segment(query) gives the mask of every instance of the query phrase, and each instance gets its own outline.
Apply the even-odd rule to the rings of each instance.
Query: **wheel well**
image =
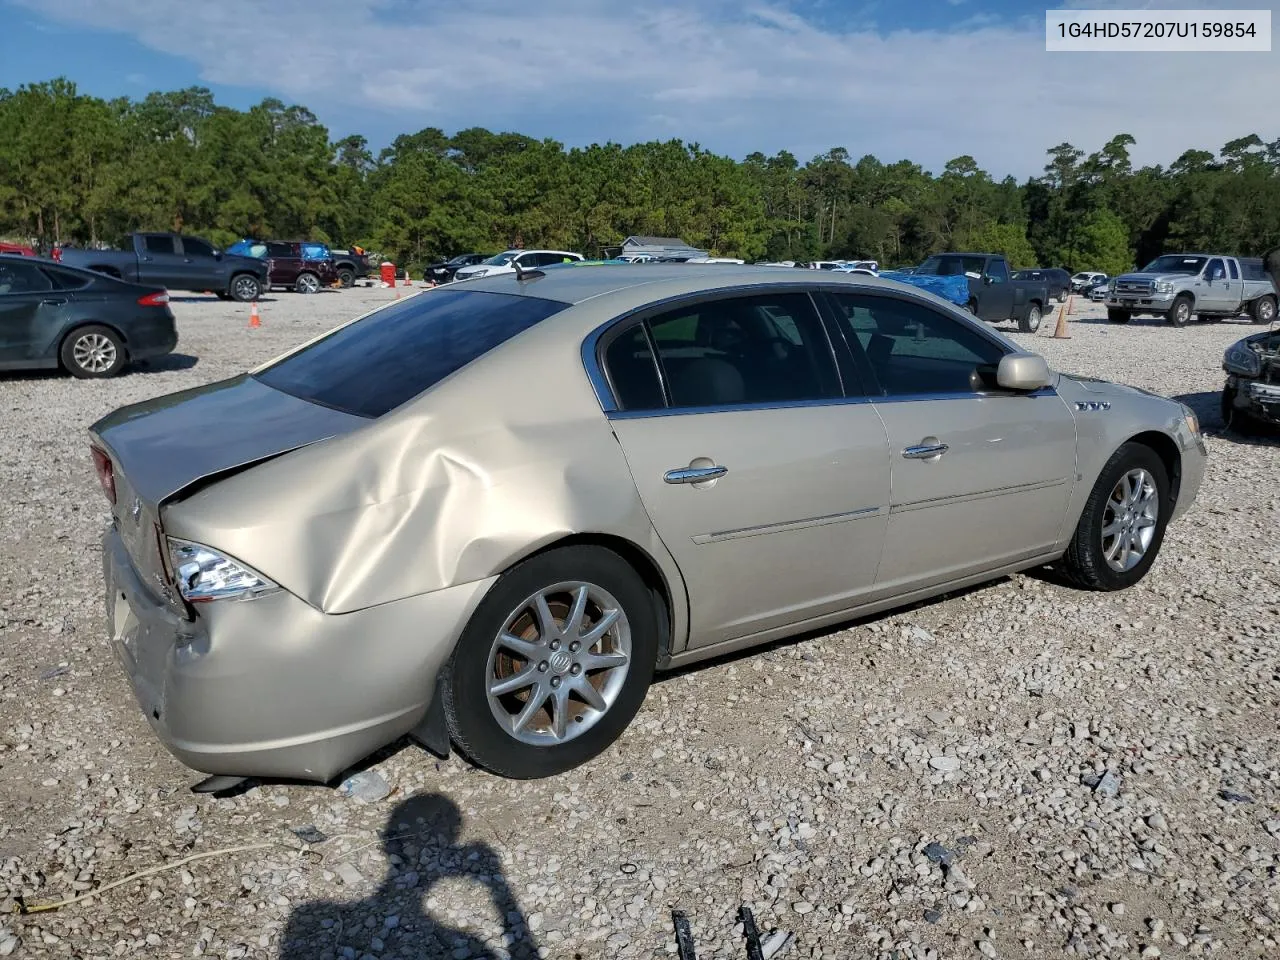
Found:
[[[1148,431],[1130,438],[1129,442],[1146,446],[1155,452],[1162,462],[1169,477],[1171,497],[1175,504],[1179,496],[1181,477],[1181,453],[1176,442],[1166,434],[1156,431]]]
[[[586,545],[600,546],[620,555],[638,574],[648,589],[652,599],[659,628],[658,665],[662,666],[671,654],[673,627],[671,591],[665,577],[655,562],[646,551],[624,538],[605,534],[576,534],[562,538],[520,558],[520,562],[550,551],[567,547]]]

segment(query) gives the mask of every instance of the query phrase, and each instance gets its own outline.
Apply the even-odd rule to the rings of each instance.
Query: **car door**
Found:
[[[138,234],[139,246],[139,280],[144,283],[156,284],[169,289],[183,290],[188,289],[186,285],[187,269],[174,235],[158,233]]]
[[[60,328],[65,318],[70,294],[56,289],[49,276],[37,264],[0,260],[0,365],[21,365],[35,361],[57,359],[46,348],[50,341],[48,330]]]
[[[202,239],[194,237],[181,237],[179,240],[183,261],[184,272],[182,289],[197,291],[225,290],[227,279],[212,245]]]
[[[1215,257],[1209,260],[1194,285],[1197,309],[1206,312],[1225,312],[1233,306],[1231,302],[1232,292],[1223,258]]]
[[[878,396],[873,402],[887,429],[892,465],[890,515],[877,581],[881,592],[894,594],[948,582],[1050,552],[1058,540],[1075,475],[1076,432],[1073,413],[1051,387],[1028,394],[1003,391],[994,385],[995,367],[1009,348],[984,330],[910,296],[859,294],[830,294],[841,332]]]
[[[296,281],[301,271],[302,261],[298,255],[293,244],[281,242],[268,242],[266,246],[269,266],[269,278],[271,285],[278,286],[292,287]]]
[[[827,333],[809,294],[792,292],[741,294],[696,300],[663,310],[615,331],[602,345],[602,360],[619,407],[608,415],[655,530],[679,566],[689,593],[691,644],[701,647],[851,608],[872,588],[885,533],[889,487],[888,447],[883,425],[868,401],[844,396]]]
[[[985,320],[996,322],[1008,319],[1012,316],[1014,303],[1013,289],[1006,261],[998,259],[993,259],[988,261],[982,277],[983,290],[979,298],[979,308],[978,315]]]

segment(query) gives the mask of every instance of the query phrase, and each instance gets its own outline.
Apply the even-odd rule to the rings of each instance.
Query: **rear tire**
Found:
[[[1039,304],[1032,303],[1028,308],[1026,312],[1018,321],[1018,326],[1020,331],[1026,333],[1035,333],[1041,325],[1042,315]]]
[[[110,328],[95,324],[77,328],[65,337],[60,349],[60,359],[64,368],[75,377],[83,379],[102,379],[118,375],[128,363],[127,351],[120,335]]]
[[[1277,311],[1277,302],[1274,296],[1266,295],[1254,301],[1250,307],[1250,316],[1255,324],[1270,324],[1276,319]]]
[[[1151,448],[1135,442],[1126,442],[1115,452],[1102,469],[1086,503],[1071,542],[1063,559],[1063,568],[1068,578],[1081,588],[1102,591],[1125,589],[1137,583],[1145,576],[1157,557],[1172,504],[1170,500],[1168,476],[1163,462]],[[1121,556],[1132,556],[1122,542],[1116,550],[1118,540],[1128,541],[1129,531],[1138,538],[1147,529],[1151,530],[1150,539],[1141,549],[1141,555],[1131,565],[1117,564]],[[1122,484],[1139,474],[1146,478],[1142,485],[1144,499],[1131,510],[1122,495]],[[1154,523],[1148,527],[1138,526],[1148,518],[1136,507],[1148,508],[1154,503]]]
[[[644,582],[622,557],[599,546],[572,546],[531,557],[503,574],[476,608],[442,674],[443,704],[450,737],[460,752],[480,766],[506,778],[525,779],[553,776],[589,761],[614,743],[639,710],[650,684],[658,649],[658,627],[653,603]],[[580,589],[587,591],[577,628],[569,625]],[[589,640],[611,609],[618,613],[597,640]],[[546,627],[537,611],[539,598],[553,622]],[[506,689],[491,695],[492,688],[506,681]],[[601,665],[599,658],[612,659],[614,666]],[[585,698],[576,691],[589,687]],[[540,704],[529,714],[531,702]]]
[[[263,288],[258,279],[251,274],[238,274],[231,279],[228,291],[232,299],[238,302],[249,302],[258,300],[261,296]]]
[[[1166,316],[1169,323],[1176,327],[1185,327],[1190,321],[1193,314],[1193,299],[1186,295],[1179,295],[1174,301]]]
[[[978,314],[978,306],[976,300],[970,300],[966,305],[965,309],[972,315],[976,317]]]
[[[338,278],[342,288],[349,288],[353,286],[355,281],[355,276],[354,271],[346,268],[341,268],[338,273]]]
[[[305,272],[299,275],[294,286],[295,292],[306,294],[313,294],[319,292],[321,285],[319,278],[315,273]]]
[[[1107,320],[1112,323],[1123,324],[1129,323],[1132,318],[1131,312],[1112,308],[1108,308],[1107,313]]]

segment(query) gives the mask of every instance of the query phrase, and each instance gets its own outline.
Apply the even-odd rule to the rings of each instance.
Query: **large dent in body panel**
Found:
[[[538,547],[575,533],[606,533],[624,537],[652,553],[661,551],[621,452],[582,371],[574,342],[544,338],[546,342],[486,356],[409,405],[364,429],[292,452],[222,481],[166,509],[167,531],[226,551],[326,613],[339,614],[494,575]]]

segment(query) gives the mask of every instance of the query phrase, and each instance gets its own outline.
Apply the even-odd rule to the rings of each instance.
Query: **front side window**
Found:
[[[778,293],[702,301],[659,314],[648,321],[674,407],[700,407],[826,399],[840,396],[840,386],[830,346],[809,295],[802,293]]]
[[[183,252],[188,256],[213,257],[214,253],[213,247],[205,241],[194,237],[183,237]]]
[[[1225,268],[1222,260],[1218,258],[1214,258],[1209,262],[1206,273],[1208,280],[1220,280],[1225,279],[1226,275]]]
[[[175,252],[174,237],[167,235],[157,235],[153,234],[144,236],[144,247],[147,253],[152,254],[172,254]]]
[[[987,266],[986,275],[994,282],[1001,283],[1009,281],[1007,265],[1004,261],[998,260],[991,260]]]
[[[995,388],[996,368],[1005,351],[997,344],[958,321],[921,304],[895,298],[861,294],[831,294],[839,323],[851,348],[863,354],[883,391],[890,396],[981,392]]]
[[[570,304],[537,298],[482,292],[443,290],[396,304],[347,325],[255,374],[257,379],[268,386],[300,398],[358,416],[376,418],[410,400],[474,360],[537,323],[567,308]]]

